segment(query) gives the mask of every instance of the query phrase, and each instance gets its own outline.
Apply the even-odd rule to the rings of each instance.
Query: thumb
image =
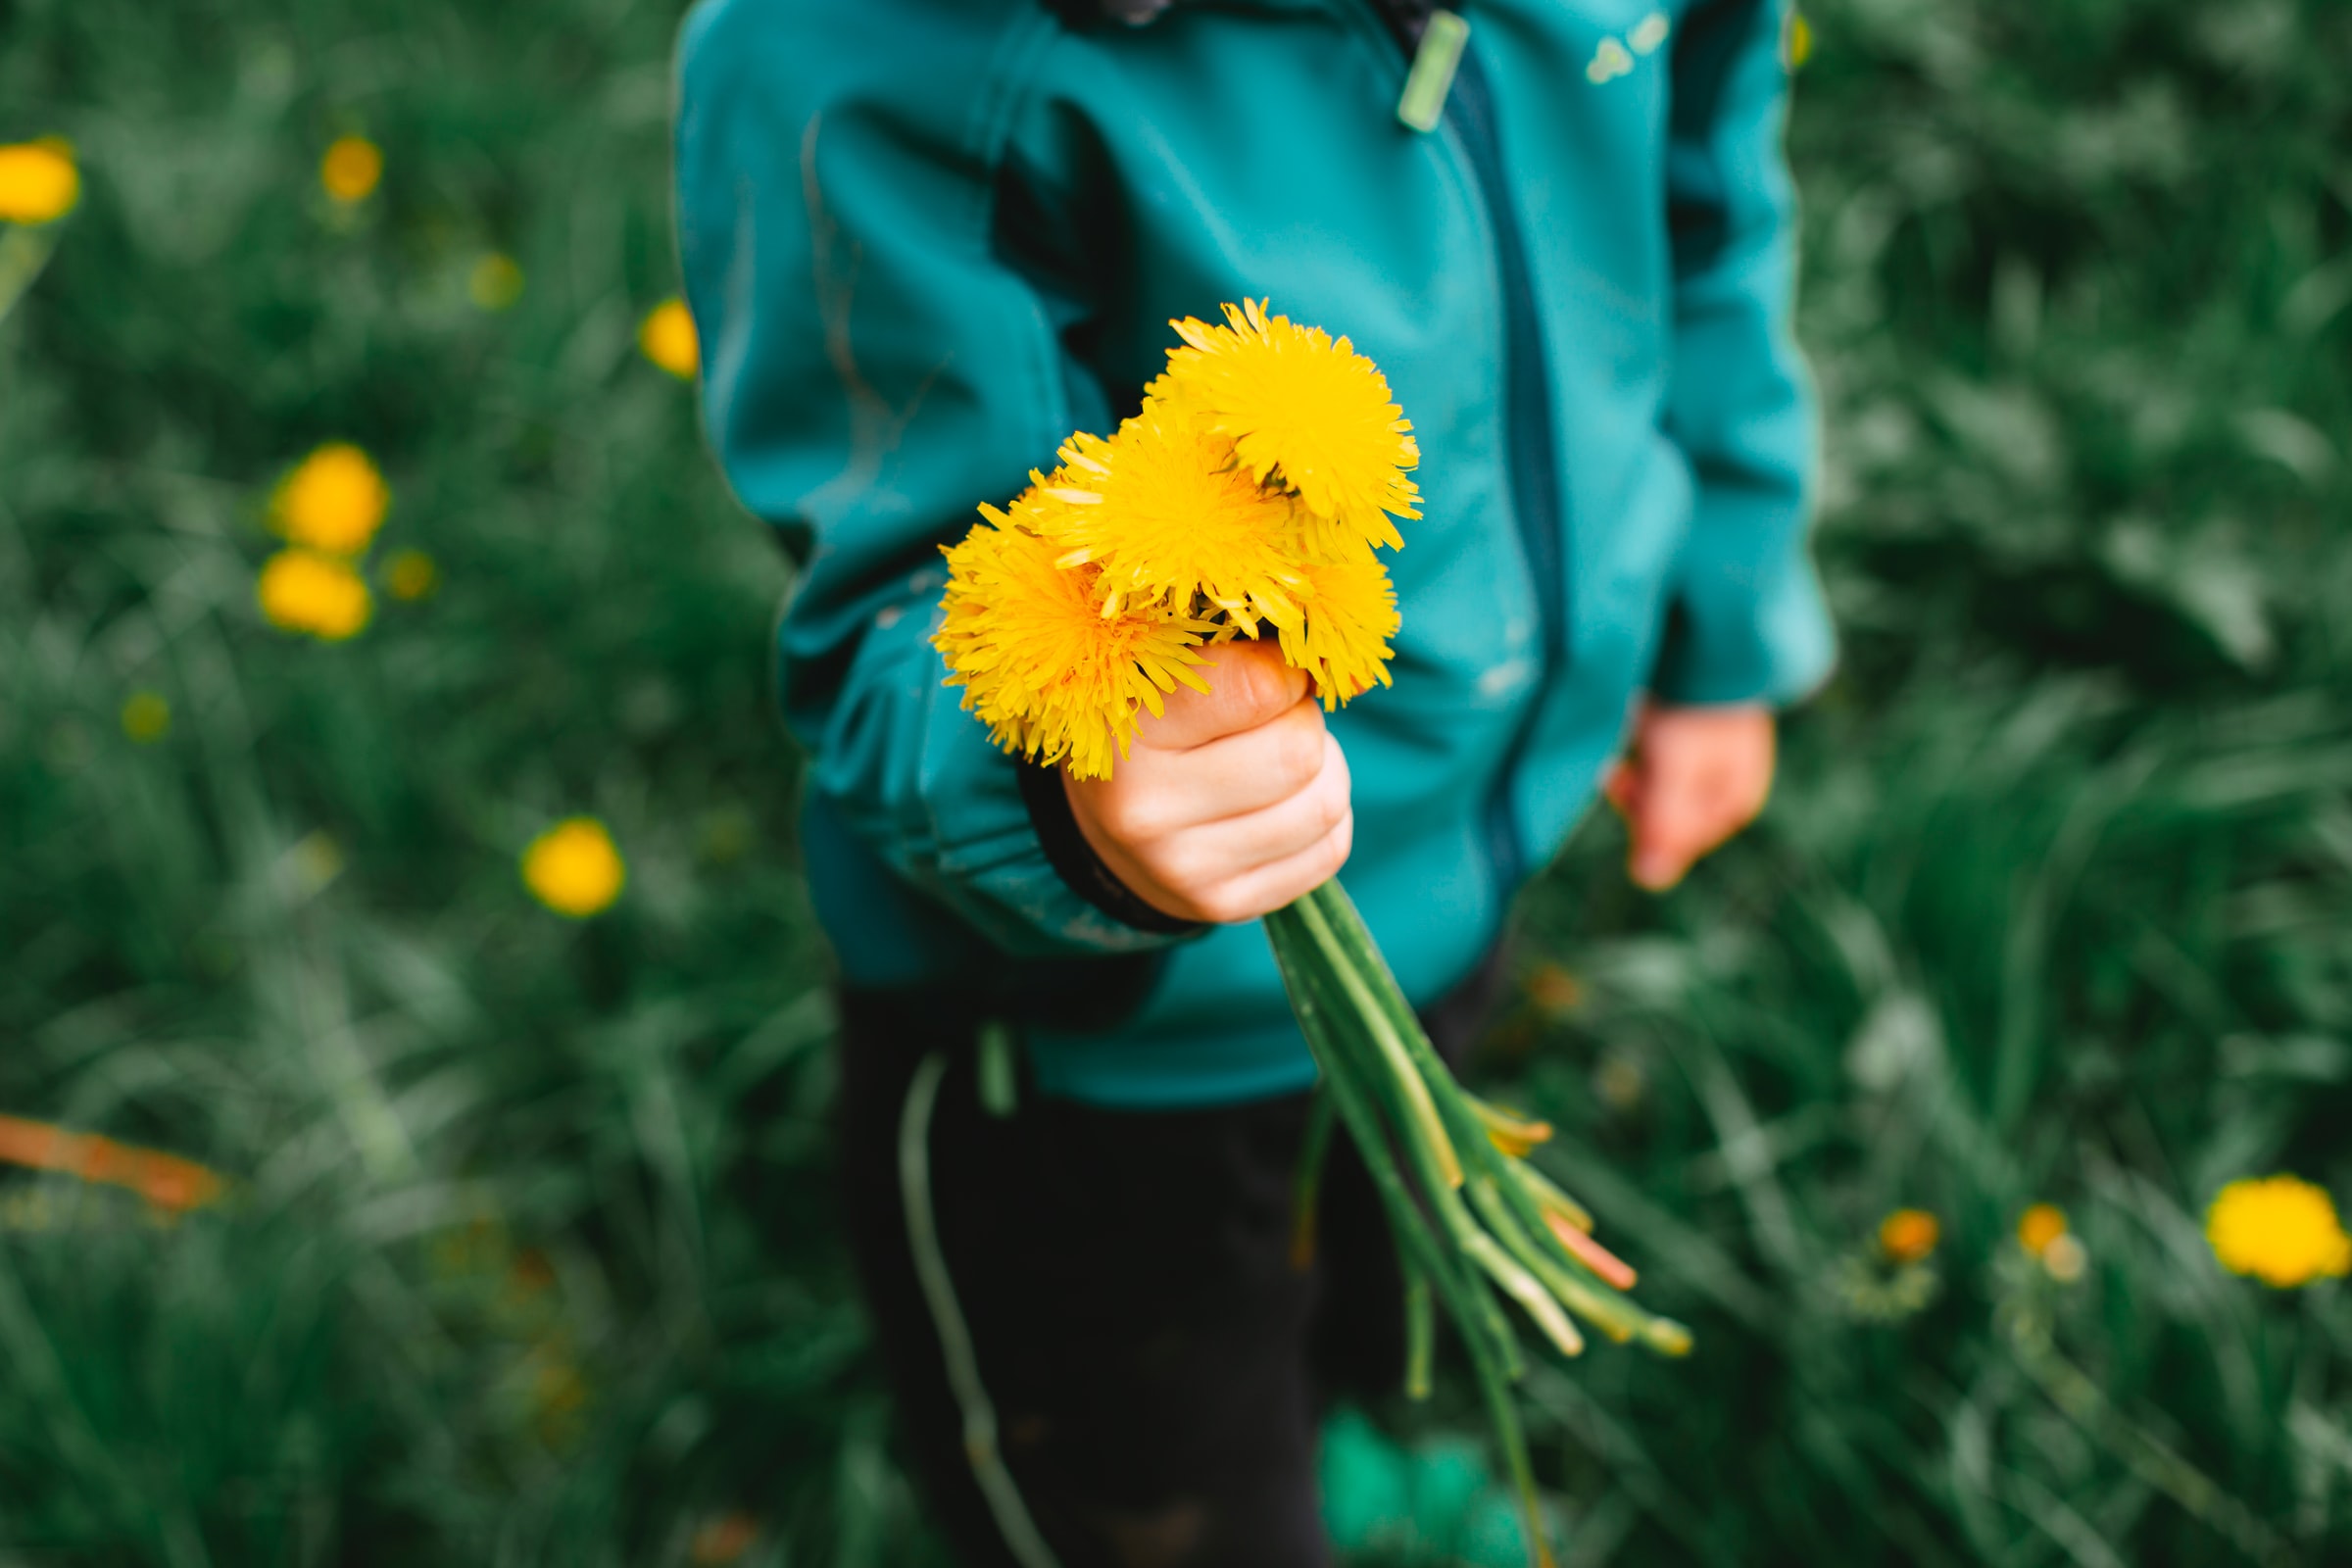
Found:
[[[1261,642],[1235,641],[1204,650],[1201,673],[1208,687],[1205,692],[1180,687],[1164,699],[1164,712],[1156,719],[1145,718],[1138,731],[1142,743],[1163,750],[1185,750],[1262,725],[1294,708],[1307,694],[1307,674],[1285,663],[1271,639]]]

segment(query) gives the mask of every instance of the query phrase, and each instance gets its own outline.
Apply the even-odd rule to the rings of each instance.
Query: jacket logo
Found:
[[[1598,86],[1633,72],[1637,58],[1650,55],[1663,44],[1671,31],[1671,20],[1664,11],[1653,11],[1628,32],[1622,40],[1613,35],[1602,38],[1586,70],[1588,80]]]

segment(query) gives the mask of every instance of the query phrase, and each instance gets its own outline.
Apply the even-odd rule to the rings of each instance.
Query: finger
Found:
[[[1305,672],[1289,667],[1272,642],[1235,642],[1203,650],[1204,663],[1197,672],[1206,681],[1206,692],[1180,687],[1164,699],[1163,712],[1156,717],[1147,715],[1139,722],[1138,744],[1182,752],[1257,726],[1295,707],[1306,694],[1308,682]]]
[[[1173,761],[1183,769],[1196,822],[1206,823],[1258,810],[1289,799],[1313,786],[1338,753],[1337,741],[1329,734],[1323,710],[1312,698],[1301,698],[1288,710],[1248,731],[1218,738],[1179,755]],[[1343,760],[1341,777],[1347,779]]]
[[[1150,874],[1173,889],[1212,888],[1286,858],[1318,843],[1349,812],[1349,784],[1347,765],[1336,741],[1328,738],[1322,768],[1308,786],[1265,808],[1195,827],[1158,850],[1142,856]]]
[[[1639,777],[1634,763],[1630,760],[1616,762],[1603,777],[1602,796],[1621,817],[1630,817],[1633,812],[1639,791]]]
[[[1636,884],[1659,892],[1679,882],[1704,848],[1703,838],[1708,812],[1692,779],[1666,768],[1650,778],[1629,820],[1631,835],[1628,870]]]
[[[1209,823],[1254,811],[1290,798],[1312,785],[1326,764],[1328,736],[1321,709],[1310,699],[1300,699],[1290,710],[1252,729],[1182,751],[1166,751],[1138,744],[1110,780],[1068,781],[1074,802],[1084,795],[1087,814],[1119,841],[1140,848]]]
[[[1740,781],[1722,773],[1702,776],[1649,814],[1637,838],[1630,865],[1635,881],[1659,891],[1680,881],[1691,865],[1733,838],[1752,820],[1761,805],[1740,787]]]
[[[1652,841],[1637,844],[1629,855],[1628,875],[1638,886],[1652,892],[1664,892],[1679,884],[1698,856],[1696,850],[1678,841]]]
[[[1353,818],[1351,811],[1326,835],[1309,848],[1234,880],[1200,901],[1200,917],[1219,923],[1231,923],[1255,918],[1292,903],[1338,874],[1351,851]]]

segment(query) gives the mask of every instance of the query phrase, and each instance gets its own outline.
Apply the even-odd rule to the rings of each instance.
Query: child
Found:
[[[1431,10],[1402,0],[709,0],[686,28],[678,148],[683,262],[706,351],[709,430],[736,489],[805,567],[779,636],[785,714],[811,752],[804,831],[811,887],[843,970],[846,1176],[853,1231],[915,1468],[965,1563],[1304,1565],[1328,1562],[1313,1484],[1317,1414],[1337,1389],[1394,1387],[1400,1365],[1393,1258],[1361,1171],[1334,1164],[1312,1268],[1288,1260],[1288,1193],[1312,1068],[1255,920],[1347,865],[1347,886],[1443,1045],[1476,1021],[1511,896],[1569,834],[1601,779],[1630,825],[1635,879],[1663,888],[1761,807],[1772,767],[1772,711],[1825,677],[1833,644],[1803,543],[1813,419],[1789,326],[1793,234],[1780,137],[1786,95],[1783,0],[1496,0],[1468,9],[1472,30],[1430,131],[1408,128],[1396,109]],[[1267,647],[1229,645],[1203,697],[1180,692],[1108,780],[1079,784],[994,750],[930,646],[945,575],[938,549],[1019,489],[1072,428],[1108,433],[1162,366],[1170,319],[1255,297],[1370,354],[1417,429],[1424,513],[1392,562],[1402,612],[1394,680],[1328,717]],[[992,1043],[1019,1041],[1017,1084]]]

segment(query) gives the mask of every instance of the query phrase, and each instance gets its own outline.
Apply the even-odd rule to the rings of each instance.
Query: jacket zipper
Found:
[[[1521,718],[1492,786],[1484,814],[1488,853],[1506,902],[1528,869],[1529,856],[1512,803],[1512,784],[1532,744],[1544,701],[1568,661],[1568,626],[1562,543],[1562,514],[1547,357],[1516,210],[1504,174],[1492,95],[1473,41],[1462,53],[1443,111],[1469,159],[1494,240],[1504,308],[1504,393],[1509,490],[1523,553],[1535,580],[1542,644],[1542,681]],[[1432,8],[1425,0],[1375,0],[1376,7],[1410,60]]]

